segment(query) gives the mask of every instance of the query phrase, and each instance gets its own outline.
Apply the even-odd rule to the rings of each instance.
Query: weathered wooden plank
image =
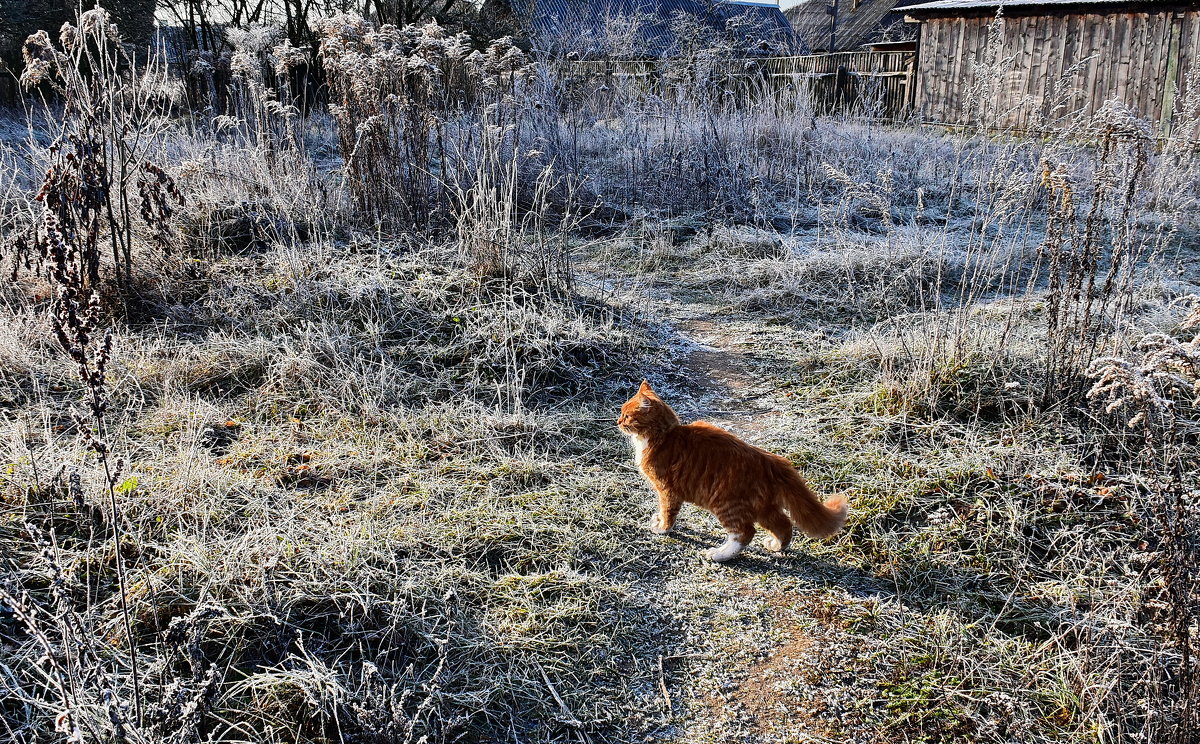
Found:
[[[1063,72],[1064,40],[1063,35],[1063,16],[1051,16],[1051,21],[1048,25],[1047,39],[1042,49],[1042,53],[1046,60],[1046,66],[1042,79],[1043,91],[1037,110],[1044,129],[1057,125],[1056,109],[1061,102],[1061,92]]]
[[[969,26],[969,19],[962,17],[956,27],[956,34],[957,54],[953,61],[954,76],[958,82],[954,87],[954,107],[959,121],[966,121],[968,116],[970,89],[966,82],[969,75],[970,59],[973,40],[968,32]]]
[[[962,97],[962,89],[960,85],[965,26],[964,18],[955,18],[950,31],[950,45],[951,53],[947,55],[948,66],[947,71],[947,79],[951,84],[947,85],[947,106],[952,113],[954,121],[962,121],[961,101]]]
[[[1117,73],[1110,88],[1108,97],[1128,104],[1129,77],[1132,72],[1136,30],[1136,25],[1130,22],[1131,13],[1116,13],[1117,21],[1117,42],[1114,49],[1120,62],[1117,67]]]
[[[1080,16],[1080,24],[1086,27],[1086,37],[1083,43],[1081,55],[1087,57],[1087,62],[1081,73],[1081,79],[1078,85],[1078,99],[1075,109],[1076,116],[1085,116],[1089,113],[1091,102],[1094,97],[1095,87],[1101,65],[1104,41],[1106,37],[1106,26],[1101,18],[1093,15]]]
[[[982,98],[975,104],[978,116],[982,119],[986,114],[990,104],[990,100],[995,94],[995,90],[984,91],[983,84],[992,71],[985,71],[984,67],[989,64],[988,45],[988,36],[991,19],[985,18],[977,18],[972,20],[970,33],[974,42],[968,84],[975,95]]]
[[[1193,70],[1200,62],[1200,11],[1190,11],[1185,15],[1184,28],[1184,35],[1181,39],[1181,66],[1180,71],[1181,91],[1183,83],[1187,81]]]
[[[934,102],[936,98],[936,91],[932,77],[933,60],[936,56],[936,41],[937,35],[935,22],[922,24],[920,35],[920,48],[918,54],[917,70],[915,76],[918,82],[918,89],[915,95],[919,114],[922,120],[936,120],[937,113],[934,109]]]
[[[945,57],[944,50],[948,23],[943,19],[937,19],[931,22],[930,47],[930,53],[926,58],[929,62],[926,76],[928,87],[928,96],[926,103],[932,119],[936,121],[950,121],[945,107],[946,95],[945,77],[942,70],[945,63]]]
[[[1139,97],[1142,87],[1140,83],[1141,69],[1144,65],[1147,51],[1148,27],[1138,13],[1127,14],[1128,40],[1122,50],[1123,73],[1117,97],[1131,109],[1135,111],[1139,110]]]
[[[1097,50],[1102,56],[1102,63],[1099,70],[1092,97],[1087,110],[1088,116],[1094,115],[1111,95],[1111,90],[1119,76],[1120,55],[1117,46],[1119,42],[1118,37],[1118,29],[1119,25],[1117,14],[1107,16],[1104,20],[1104,37],[1101,47]]]
[[[1200,11],[1190,11],[1185,14],[1180,44],[1180,66],[1178,77],[1179,92],[1177,94],[1177,99],[1186,93],[1188,83],[1200,63]]]
[[[941,61],[941,40],[944,23],[941,19],[935,19],[928,24],[927,43],[923,66],[923,75],[925,97],[923,104],[929,118],[935,121],[945,121],[942,105],[944,99],[940,85],[939,68]]]
[[[1087,66],[1085,47],[1087,41],[1089,26],[1086,22],[1088,16],[1075,14],[1066,18],[1063,70],[1066,88],[1063,92],[1063,107],[1059,115],[1069,120],[1074,119],[1082,104],[1082,87],[1086,79],[1084,76]]]
[[[1123,22],[1118,23],[1117,15],[1113,14],[1105,18],[1105,37],[1102,48],[1098,50],[1102,57],[1102,63],[1096,83],[1093,96],[1087,114],[1092,115],[1103,105],[1104,101],[1110,98],[1120,76],[1120,51],[1119,46],[1122,42],[1123,32]]]
[[[1048,72],[1050,60],[1044,52],[1049,44],[1050,36],[1050,25],[1049,18],[1038,18],[1036,33],[1024,44],[1024,50],[1028,57],[1035,61],[1031,68],[1031,79],[1029,88],[1030,100],[1022,109],[1023,119],[1020,129],[1040,129],[1044,122],[1041,112],[1041,104],[1047,96],[1050,85]]]
[[[1181,14],[1178,18],[1173,15],[1169,20],[1168,29],[1168,47],[1165,61],[1166,65],[1164,72],[1164,84],[1159,107],[1161,114],[1158,126],[1159,133],[1164,136],[1170,136],[1174,117],[1174,107],[1178,81],[1180,45],[1183,35],[1184,19]]]
[[[1021,127],[1021,110],[1025,96],[1026,77],[1029,73],[1024,48],[1027,42],[1025,25],[1018,20],[1004,19],[1003,35],[1004,45],[1000,53],[1009,69],[1007,85],[1004,98],[1003,114],[998,121],[998,126],[1017,128]]]
[[[1171,61],[1171,53],[1172,39],[1175,25],[1173,15],[1168,13],[1155,13],[1149,15],[1147,21],[1151,24],[1153,44],[1152,61],[1146,72],[1151,78],[1142,103],[1151,121],[1160,126],[1169,116],[1169,111],[1164,110],[1164,100],[1169,95],[1168,72],[1173,76],[1175,66]]]
[[[1162,85],[1165,81],[1166,67],[1166,54],[1164,50],[1164,41],[1169,41],[1169,14],[1153,13],[1145,15],[1144,20],[1147,30],[1147,42],[1139,79],[1141,84],[1138,93],[1138,110],[1141,115],[1156,123],[1161,120]]]
[[[1126,82],[1126,99],[1133,110],[1141,117],[1150,117],[1148,92],[1162,75],[1156,73],[1154,65],[1157,61],[1155,50],[1156,25],[1150,15],[1138,13],[1132,20],[1136,33],[1137,44],[1131,48],[1131,57],[1130,74]],[[1162,14],[1154,14],[1156,18]]]

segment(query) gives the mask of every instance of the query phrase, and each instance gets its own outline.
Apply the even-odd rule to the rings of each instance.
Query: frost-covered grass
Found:
[[[182,191],[166,247],[133,219],[134,270],[114,284],[105,252],[98,316],[115,337],[101,416],[74,417],[95,390],[56,341],[53,314],[64,281],[26,247],[45,217],[37,200],[51,120],[4,124],[0,155],[4,286],[0,298],[0,738],[156,741],[789,741],[813,735],[848,741],[1151,741],[1182,725],[1195,662],[1181,660],[1194,635],[1185,569],[1192,558],[1197,452],[1195,306],[1197,159],[1187,142],[1153,146],[1139,121],[1116,109],[1037,142],[813,117],[802,100],[729,98],[701,84],[669,91],[570,89],[502,43],[480,57],[434,29],[374,32],[347,19],[335,29],[349,109],[305,116],[276,100],[254,65],[273,61],[267,35],[241,36],[238,107],[225,117],[164,112],[145,143]],[[756,549],[726,568],[699,559],[718,531],[708,514],[686,511],[680,534],[656,540],[643,529],[649,497],[612,422],[614,411],[644,375],[688,416],[706,416],[792,459],[822,492],[848,491],[853,517],[842,535],[779,559]],[[102,421],[105,462],[79,435]],[[433,58],[471,80],[461,89],[429,67]],[[346,167],[362,136],[379,159]],[[389,177],[415,146],[424,166]],[[353,87],[353,71],[371,68],[373,85]]]
[[[638,498],[611,464],[624,458],[603,403],[644,352],[637,329],[617,327],[614,311],[583,300],[560,304],[533,295],[494,293],[434,251],[393,254],[380,245],[359,251],[314,247],[219,259],[189,282],[192,297],[155,297],[153,319],[120,328],[112,379],[111,447],[129,461],[120,514],[147,718],[143,736],[200,736],[267,741],[343,736],[357,740],[472,740],[520,730],[522,740],[552,740],[571,729],[558,721],[574,715],[609,740],[623,740],[643,696],[655,693],[638,648],[660,645],[662,612],[629,595],[622,582],[630,570],[623,542],[639,517]],[[2,372],[6,391],[3,541],[7,584],[17,603],[3,619],[6,638],[5,720],[20,740],[51,723],[63,703],[46,694],[63,670],[28,665],[23,654],[44,652],[35,630],[58,652],[72,640],[101,660],[85,673],[92,686],[71,695],[72,721],[91,737],[110,726],[103,697],[106,684],[129,700],[127,669],[108,647],[115,584],[105,548],[111,527],[95,472],[67,414],[80,390],[71,365],[55,348],[37,304],[7,314]],[[529,401],[508,397],[523,388],[538,391]]]

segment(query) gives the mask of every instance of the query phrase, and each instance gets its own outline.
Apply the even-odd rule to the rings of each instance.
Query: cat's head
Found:
[[[625,435],[642,436],[654,432],[662,432],[679,425],[680,421],[675,413],[653,390],[647,381],[643,380],[637,393],[622,406],[617,422],[618,427]]]

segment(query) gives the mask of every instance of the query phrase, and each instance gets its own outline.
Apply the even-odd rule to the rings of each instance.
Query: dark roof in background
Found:
[[[835,35],[836,51],[842,51],[856,49],[867,43],[875,42],[888,38],[888,29],[903,22],[903,14],[896,11],[897,0],[861,0],[857,5],[851,0],[839,0]],[[800,42],[811,49],[828,50],[829,44],[832,0],[809,0],[791,8],[785,13],[791,23]]]
[[[1000,8],[1015,10],[1023,14],[1039,11],[1046,11],[1095,8],[1101,12],[1134,12],[1139,9],[1155,6],[1172,7],[1200,7],[1198,0],[1113,0],[938,0],[933,2],[906,5],[896,8],[896,12],[920,16],[974,14],[987,11],[992,12]]]
[[[799,42],[809,50],[824,49],[828,46],[831,19],[830,4],[827,0],[808,0],[785,10],[785,15],[791,24]]]
[[[661,57],[670,55],[678,46],[676,30],[681,22],[693,21],[710,32],[728,33],[746,48],[762,47],[763,54],[794,51],[795,37],[785,16],[776,6],[691,0],[513,0],[514,9],[523,21],[535,46],[556,51],[571,51],[584,57],[605,54],[614,33],[629,35],[626,41],[631,54],[642,57]]]
[[[895,23],[903,23],[903,14],[895,12],[896,5],[900,4],[900,0],[862,0],[857,9],[853,10],[840,24],[836,34],[846,40],[837,40],[839,48],[848,49],[857,48],[868,42],[879,40],[888,27]]]

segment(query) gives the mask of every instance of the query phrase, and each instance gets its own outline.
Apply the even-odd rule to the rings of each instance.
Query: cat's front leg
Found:
[[[681,502],[671,499],[668,495],[659,493],[659,506],[658,513],[651,519],[650,530],[656,534],[665,534],[673,527],[679,512],[681,506]]]

